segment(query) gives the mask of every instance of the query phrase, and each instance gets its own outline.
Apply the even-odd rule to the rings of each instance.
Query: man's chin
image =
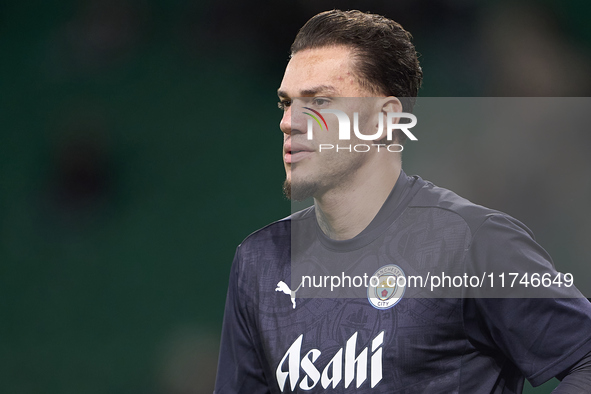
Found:
[[[307,182],[300,182],[302,181],[293,182],[290,180],[285,180],[283,187],[283,192],[287,198],[293,201],[302,201],[313,196],[316,192],[318,188],[315,183]]]

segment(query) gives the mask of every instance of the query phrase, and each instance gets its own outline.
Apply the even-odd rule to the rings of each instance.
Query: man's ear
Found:
[[[394,141],[386,141],[387,135],[387,114],[390,112],[403,112],[403,107],[401,102],[398,98],[393,96],[381,98],[378,100],[377,107],[379,108],[379,112],[378,116],[375,121],[375,128],[378,129],[379,127],[380,117],[383,127],[382,132],[379,138],[374,141],[377,144],[387,144],[396,142]],[[394,123],[398,123],[400,118],[393,119]]]
[[[389,96],[382,99],[379,101],[382,101],[382,111],[385,115],[389,112],[403,112],[403,107],[401,102],[398,98],[393,96]]]

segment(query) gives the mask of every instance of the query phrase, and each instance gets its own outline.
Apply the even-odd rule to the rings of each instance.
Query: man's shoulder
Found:
[[[254,249],[262,248],[273,246],[284,247],[288,245],[291,239],[291,230],[292,222],[305,220],[314,217],[314,207],[312,206],[292,214],[269,224],[255,231],[246,237],[239,246],[239,248]]]
[[[507,220],[529,232],[531,231],[522,223],[504,212],[486,207],[475,203],[467,199],[448,189],[434,185],[433,183],[426,181],[423,187],[415,196],[408,206],[411,208],[428,208],[441,210],[457,216],[463,220],[473,233],[484,223],[491,219],[500,219]]]

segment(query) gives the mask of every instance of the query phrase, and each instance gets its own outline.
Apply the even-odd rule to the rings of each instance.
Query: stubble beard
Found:
[[[284,181],[283,188],[284,195],[291,201],[302,201],[314,196],[319,191],[320,187],[319,180],[309,176],[301,177],[303,176],[294,176],[294,171],[298,164],[294,163],[291,168],[291,176]]]
[[[318,190],[318,185],[313,182],[303,182],[301,181],[293,183],[289,180],[286,179],[283,184],[283,192],[285,196],[289,199],[293,201],[302,201],[308,198],[313,196]]]
[[[292,201],[302,201],[312,197],[316,197],[321,194],[330,189],[336,189],[345,187],[357,172],[363,163],[364,153],[356,153],[355,156],[351,157],[344,161],[334,160],[329,161],[324,164],[326,167],[333,168],[333,171],[324,173],[319,176],[307,177],[307,179],[300,177],[294,179],[293,172],[295,165],[292,168],[292,174],[291,179],[286,179],[283,184],[283,191],[285,196]]]

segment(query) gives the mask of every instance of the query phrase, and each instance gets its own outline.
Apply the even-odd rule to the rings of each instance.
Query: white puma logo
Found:
[[[281,281],[279,281],[275,290],[276,291],[280,291],[287,295],[289,295],[291,299],[293,306],[294,310],[296,306],[296,303],[295,298],[296,296],[296,292],[299,290],[303,283],[303,280],[295,291],[291,291],[291,290],[285,282]]]

